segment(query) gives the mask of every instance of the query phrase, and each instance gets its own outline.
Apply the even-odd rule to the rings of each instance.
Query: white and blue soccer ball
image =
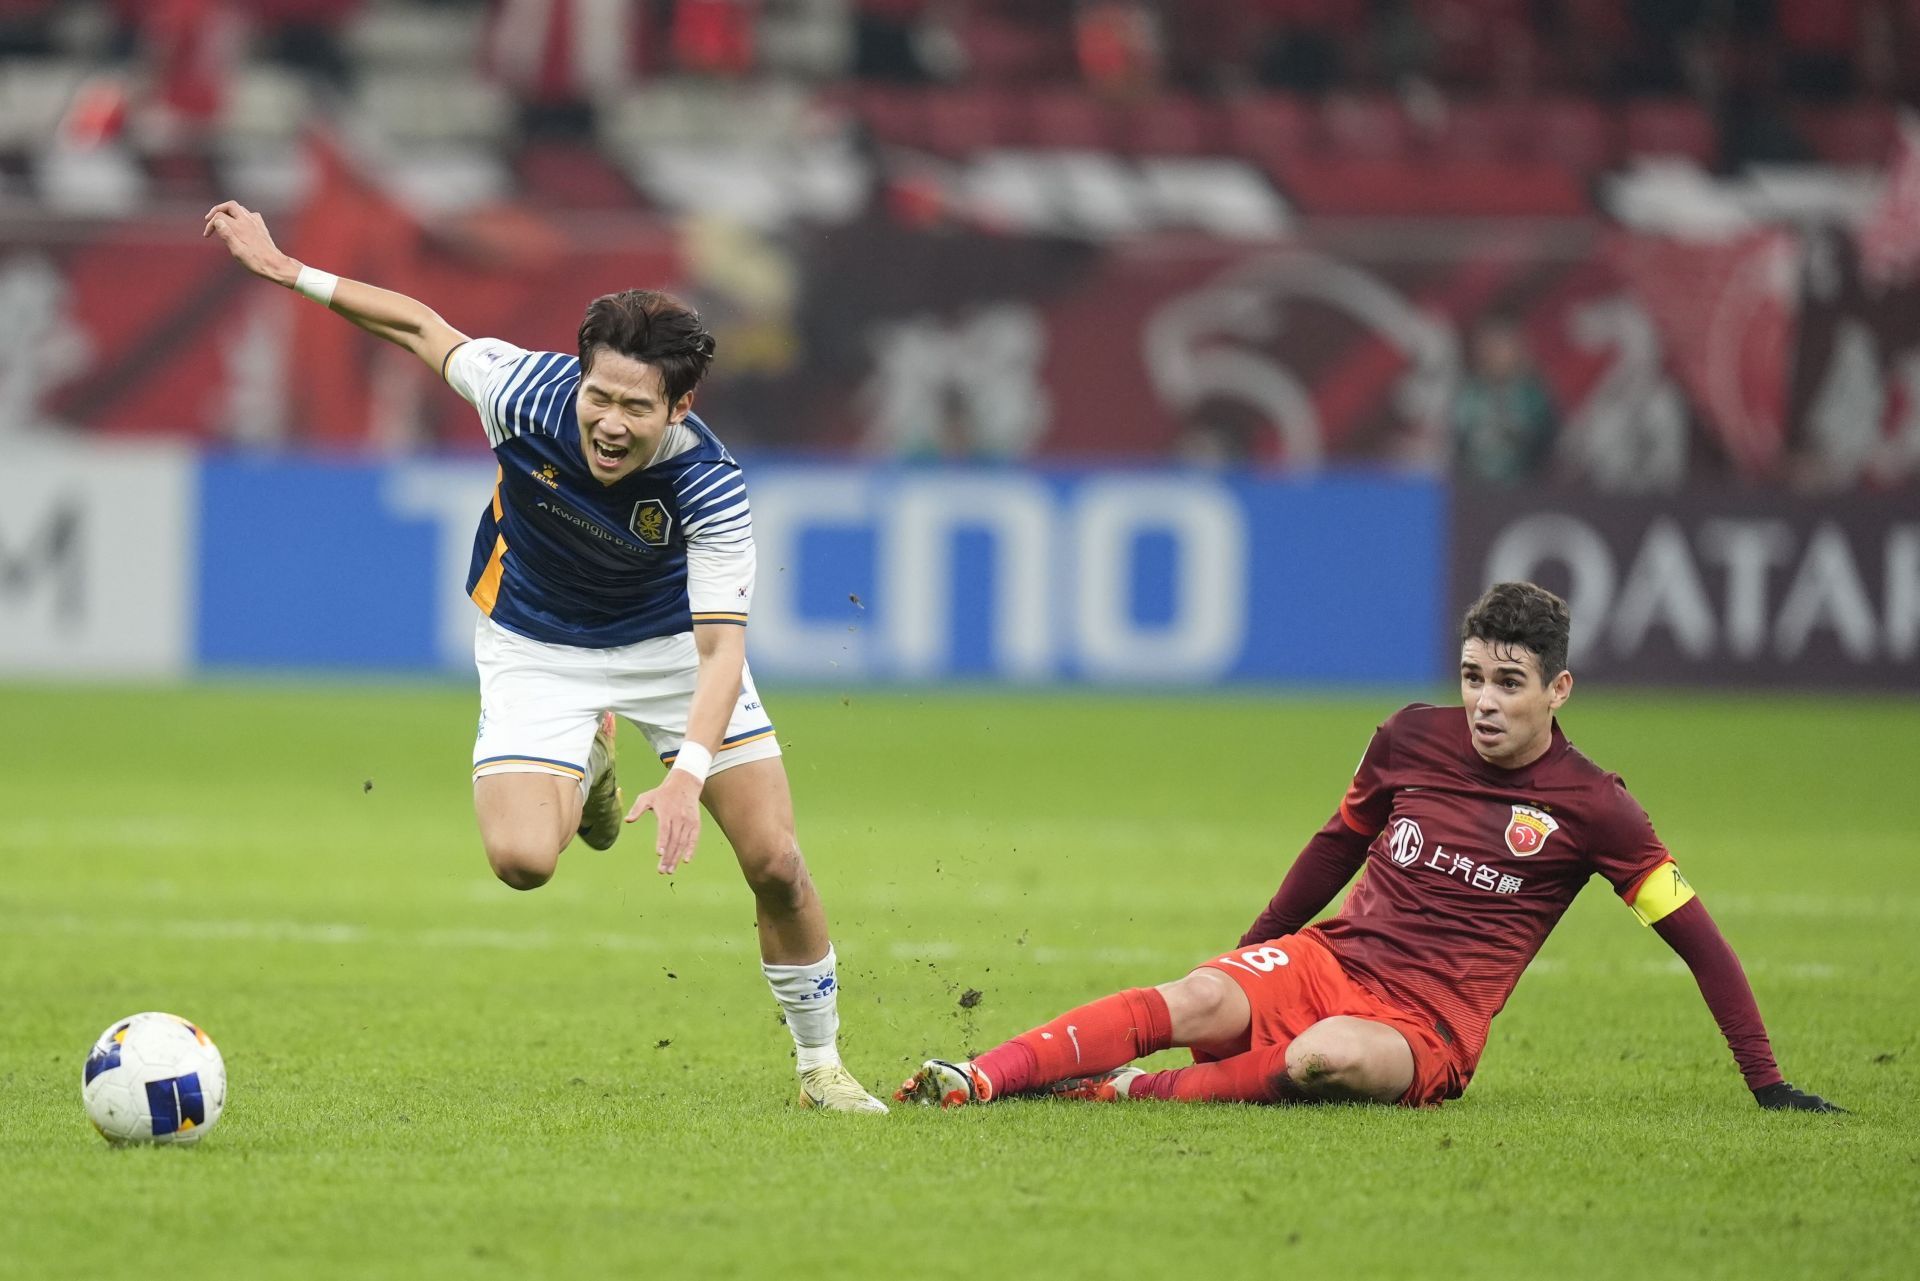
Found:
[[[96,1129],[111,1143],[191,1143],[200,1139],[219,1119],[226,1099],[227,1081],[223,1058],[211,1039],[195,1024],[171,1013],[144,1012],[115,1022],[100,1036],[88,1056],[83,1071],[82,1094],[86,1112]]]

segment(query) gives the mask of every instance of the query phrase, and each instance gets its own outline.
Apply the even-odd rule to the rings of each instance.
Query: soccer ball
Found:
[[[200,1028],[177,1015],[147,1011],[116,1022],[98,1038],[83,1067],[82,1095],[87,1115],[97,1130],[111,1143],[193,1143],[219,1120],[227,1092],[226,1072],[220,1051]]]

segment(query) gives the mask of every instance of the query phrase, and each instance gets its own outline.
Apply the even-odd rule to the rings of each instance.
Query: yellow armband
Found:
[[[1669,915],[1696,897],[1694,890],[1677,868],[1677,864],[1670,860],[1661,864],[1643,879],[1628,902],[1629,907],[1644,925],[1650,926]]]

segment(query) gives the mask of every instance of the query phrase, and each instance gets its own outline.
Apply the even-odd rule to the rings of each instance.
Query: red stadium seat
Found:
[[[1892,155],[1898,128],[1896,116],[1892,108],[1871,104],[1804,108],[1794,116],[1794,124],[1822,161],[1830,164],[1854,167],[1883,167]]]
[[[1436,127],[1424,135],[1423,140],[1435,159],[1445,162],[1482,162],[1507,160],[1525,152],[1524,138],[1528,126],[1530,104],[1501,100],[1456,102],[1448,104]]]
[[[1029,139],[1033,145],[1048,148],[1109,149],[1119,142],[1112,111],[1096,99],[1081,91],[1042,89],[1030,94],[1026,111]]]
[[[1330,99],[1322,106],[1321,117],[1326,143],[1335,155],[1344,160],[1401,160],[1414,151],[1412,129],[1403,111],[1393,99],[1377,97],[1338,96]]]
[[[1683,100],[1632,102],[1626,109],[1624,147],[1627,155],[1689,159],[1703,165],[1711,165],[1718,152],[1713,124],[1701,106]]]
[[[854,110],[874,138],[883,143],[903,146],[922,147],[927,145],[926,137],[925,90],[877,85],[863,85],[855,91]]]
[[[624,175],[614,168],[597,148],[572,143],[542,142],[528,145],[518,157],[516,167],[520,183],[526,190],[538,192],[542,200],[551,200],[561,207],[583,209],[629,209],[640,203],[639,197]]]
[[[1021,13],[1017,5],[1005,5],[1000,13],[978,3],[952,8],[958,23],[961,43],[965,50],[971,80],[982,83],[1009,84],[1042,81],[1070,81],[1076,73],[1069,33],[1063,23],[1049,23]]]
[[[1416,218],[1578,216],[1591,209],[1584,187],[1569,172],[1556,166],[1489,161],[1465,161],[1437,164],[1426,161],[1346,160],[1331,155],[1315,157],[1277,175],[1287,195],[1304,214],[1325,216],[1384,215]]]
[[[1580,174],[1595,174],[1614,167],[1617,155],[1615,123],[1599,105],[1589,100],[1561,98],[1542,100],[1529,104],[1527,125],[1522,136],[1522,144],[1532,158],[1542,163],[1557,164]]]
[[[1224,111],[1225,142],[1230,150],[1275,170],[1313,149],[1318,137],[1318,119],[1314,112],[1297,98],[1281,95],[1262,95],[1235,99],[1229,102]]]
[[[1011,96],[1004,90],[990,86],[926,90],[923,105],[923,136],[927,146],[944,154],[961,155],[1007,145],[1021,134],[1016,121],[1017,108]]]
[[[1134,106],[1122,112],[1123,144],[1128,151],[1151,155],[1186,155],[1219,153],[1225,145],[1224,128],[1218,108],[1183,95],[1167,95]]]

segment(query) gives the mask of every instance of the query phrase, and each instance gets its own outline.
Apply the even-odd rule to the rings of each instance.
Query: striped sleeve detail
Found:
[[[466,338],[450,349],[442,362],[441,375],[450,387],[479,410],[483,423],[492,435],[492,421],[487,414],[486,405],[503,380],[515,372],[529,354],[525,350],[498,338]]]
[[[751,519],[744,478],[738,467],[723,462],[695,464],[680,475],[677,487],[684,532],[689,541],[699,540],[711,543],[729,543],[751,537]]]
[[[556,405],[563,406],[578,373],[578,358],[557,353],[529,353],[508,368],[492,387],[482,412],[490,443],[496,447],[529,431],[555,435],[552,425]]]
[[[685,539],[688,606],[694,622],[744,626],[751,611],[756,559],[746,487],[739,465],[725,458],[690,463],[678,475],[675,488]]]

